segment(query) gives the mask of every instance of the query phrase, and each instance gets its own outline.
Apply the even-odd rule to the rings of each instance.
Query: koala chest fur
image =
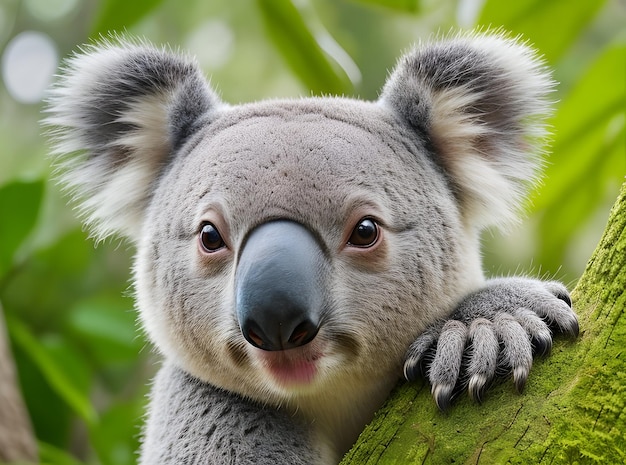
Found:
[[[146,215],[150,219],[143,228],[135,272],[138,302],[145,328],[163,351],[200,379],[257,400],[288,408],[319,426],[345,449],[399,379],[405,349],[426,326],[449,312],[454,302],[483,281],[474,245],[465,237],[456,207],[440,168],[431,161],[419,139],[409,144],[397,135],[397,122],[372,104],[338,100],[321,105],[314,101],[276,103],[244,107],[203,129],[182,149],[181,162],[163,175]],[[363,121],[363,106],[371,116]],[[455,293],[450,292],[449,283],[455,282]]]
[[[472,395],[479,398],[499,367],[511,371],[517,387],[523,386],[536,348],[549,348],[552,328],[577,335],[578,325],[563,285],[521,279],[483,280],[478,237],[485,226],[505,224],[514,218],[526,184],[534,179],[546,96],[553,84],[531,49],[501,35],[465,35],[416,48],[401,59],[376,102],[332,97],[268,101],[232,106],[220,102],[193,59],[147,45],[128,42],[98,44],[69,59],[60,81],[51,91],[48,121],[66,183],[78,199],[81,213],[98,238],[121,234],[136,246],[134,273],[137,305],[144,330],[164,357],[164,365],[156,379],[142,451],[142,464],[219,463],[288,465],[337,463],[402,375],[413,380],[426,354],[436,346],[436,355],[428,371],[437,404],[447,406],[462,369]]]

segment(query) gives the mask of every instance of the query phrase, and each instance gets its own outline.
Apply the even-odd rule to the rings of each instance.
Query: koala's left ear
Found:
[[[58,82],[50,91],[44,124],[51,128],[50,133],[54,143],[54,153],[60,161],[61,180],[73,193],[85,220],[96,237],[101,238],[117,233],[134,239],[138,237],[141,221],[156,180],[185,141],[208,120],[220,104],[194,60],[148,44],[119,41],[102,43],[86,47],[83,52],[69,59]]]
[[[460,204],[461,211],[468,226],[479,228],[494,224],[502,227],[515,218],[528,183],[534,181],[540,164],[541,144],[544,133],[543,119],[549,114],[550,107],[546,98],[554,86],[549,74],[533,50],[518,41],[496,34],[489,35],[469,34],[417,47],[402,58],[383,89],[380,101],[417,132],[432,152],[435,160],[445,171]]]

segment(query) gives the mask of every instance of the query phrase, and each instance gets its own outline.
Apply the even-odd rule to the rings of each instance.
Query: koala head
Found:
[[[540,62],[526,46],[500,35],[467,35],[417,47],[401,59],[375,102],[339,98],[311,98],[267,101],[231,106],[220,101],[191,58],[142,43],[120,42],[95,45],[69,60],[62,77],[51,93],[48,122],[52,127],[65,184],[74,192],[85,219],[99,239],[115,233],[129,238],[137,247],[134,274],[137,302],[143,327],[163,355],[209,383],[266,402],[314,410],[321,400],[329,411],[346,399],[358,402],[386,395],[399,376],[406,348],[426,326],[447,315],[460,297],[483,283],[477,235],[484,226],[505,224],[514,218],[526,185],[534,178],[550,80]]]

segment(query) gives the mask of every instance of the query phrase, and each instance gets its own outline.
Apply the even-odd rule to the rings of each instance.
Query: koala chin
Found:
[[[548,72],[532,48],[501,33],[464,34],[417,46],[400,59],[376,102],[334,97],[273,100],[231,106],[219,100],[193,58],[142,42],[119,39],[88,46],[68,60],[57,83],[51,88],[46,117],[63,183],[72,193],[84,219],[98,240],[114,234],[128,239],[136,248],[134,284],[141,325],[164,359],[154,384],[141,453],[141,464],[222,463],[253,464],[337,464],[403,374],[410,381],[424,374],[431,383],[434,399],[442,410],[463,389],[479,401],[497,373],[508,373],[521,391],[536,354],[549,351],[553,330],[576,336],[579,327],[566,289],[560,283],[521,278],[484,279],[478,236],[485,227],[507,225],[514,221],[527,188],[537,178],[549,94],[554,87]]]

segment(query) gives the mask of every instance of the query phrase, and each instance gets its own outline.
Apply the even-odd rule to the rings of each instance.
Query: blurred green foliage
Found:
[[[172,0],[54,0],[7,0],[0,5],[0,51],[23,30],[45,31],[64,57],[81,44],[112,31],[123,31],[194,52],[225,100],[233,102],[310,94],[342,94],[374,99],[397,56],[413,42],[456,27],[500,27],[522,35],[541,50],[561,84],[555,96],[556,112],[551,122],[554,138],[544,183],[535,190],[524,225],[506,234],[485,234],[485,265],[489,274],[521,272],[551,275],[572,282],[578,277],[603,228],[606,215],[626,172],[625,136],[626,34],[626,6],[618,0],[519,0],[515,2],[454,0],[260,0],[178,1]],[[136,326],[129,281],[132,250],[113,240],[94,247],[51,179],[51,169],[45,155],[47,149],[38,124],[41,106],[16,103],[5,87],[0,89],[0,294],[23,391],[40,445],[41,460],[46,464],[134,464],[148,381],[155,368],[150,348]],[[37,9],[52,5],[67,14],[39,13]]]

